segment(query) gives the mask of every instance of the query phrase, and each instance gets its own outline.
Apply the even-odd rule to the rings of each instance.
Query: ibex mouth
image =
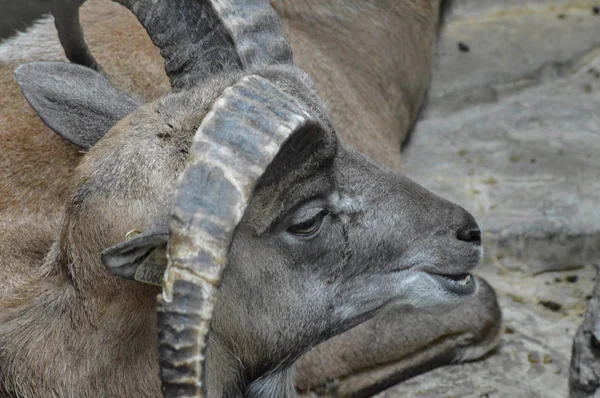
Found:
[[[462,273],[464,274],[450,275],[440,275],[462,285],[465,285],[470,282],[471,278],[471,275],[467,273]]]
[[[455,274],[451,275],[443,274],[429,274],[433,277],[445,288],[451,292],[458,295],[463,296],[468,296],[474,293],[476,289],[477,285],[475,279],[471,274],[467,273],[462,273],[460,274]]]

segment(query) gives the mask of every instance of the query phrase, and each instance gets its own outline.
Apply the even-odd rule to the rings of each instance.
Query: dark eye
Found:
[[[308,236],[313,234],[318,231],[321,226],[324,219],[329,213],[327,210],[322,210],[312,217],[306,220],[297,223],[290,226],[287,230],[291,233],[302,236]]]

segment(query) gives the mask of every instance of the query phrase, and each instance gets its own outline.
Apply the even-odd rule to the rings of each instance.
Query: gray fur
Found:
[[[120,120],[140,105],[138,101],[129,95],[118,90],[112,86],[106,77],[90,69],[78,65],[59,62],[39,62],[22,65],[15,70],[15,77],[25,97],[32,107],[37,111],[40,118],[59,135],[72,144],[84,149],[89,149],[99,140]]]
[[[290,366],[303,353],[314,345],[354,326],[392,305],[408,305],[422,308],[455,304],[465,297],[457,296],[432,280],[427,272],[455,274],[467,272],[478,263],[481,253],[479,247],[456,239],[456,232],[476,225],[470,215],[462,209],[430,193],[407,179],[381,168],[359,154],[346,148],[341,148],[331,166],[314,172],[310,178],[258,188],[231,247],[229,265],[225,273],[213,320],[213,335],[236,362],[243,364],[243,372],[251,380],[279,368]],[[316,238],[308,241],[290,235],[287,229],[296,217],[312,213],[309,208],[324,208],[329,211]],[[227,382],[221,373],[209,367],[209,387]],[[209,343],[208,363],[217,364]],[[266,330],[264,325],[277,325],[277,333]],[[220,396],[218,391],[208,396]],[[244,392],[242,384],[237,392]]]
[[[295,392],[292,370],[290,369],[285,369],[285,370],[269,374],[266,375],[256,380],[251,383],[245,396],[247,398],[278,397],[287,397],[294,396]]]

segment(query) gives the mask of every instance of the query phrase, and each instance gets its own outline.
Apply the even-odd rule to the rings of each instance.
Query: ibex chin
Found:
[[[399,148],[400,138],[413,122],[427,87],[439,12],[437,2],[332,2],[329,10],[319,2],[273,2],[287,19],[284,24],[303,64],[322,69],[316,84],[329,97],[348,94],[333,104],[333,124],[308,75],[295,65],[278,17],[266,0],[118,0],[139,19],[163,58],[173,92],[148,103],[112,85],[100,69],[105,53],[96,64],[86,46],[78,23],[78,0],[55,4],[56,25],[67,55],[74,62],[35,62],[16,67],[10,41],[0,46],[0,116],[3,151],[0,160],[0,397],[161,397],[176,397],[287,397],[318,388],[333,395],[365,396],[426,369],[446,363],[478,358],[495,345],[501,318],[493,291],[484,281],[468,274],[481,258],[480,231],[471,214],[341,143],[346,139],[375,158],[377,147]],[[392,96],[380,117],[399,129],[395,134],[371,134],[378,125],[360,131],[367,121],[377,119],[379,98],[359,109],[345,109],[339,104],[352,105],[364,80],[348,78],[348,87],[335,87],[343,75],[320,64],[311,39],[314,20],[297,16],[312,6],[324,17],[349,18],[347,27],[367,22],[346,16],[361,10],[401,23],[394,35],[401,49],[382,62],[379,56],[394,49],[373,47],[371,63],[373,79],[395,79],[376,89]],[[100,37],[111,25],[124,40],[139,37],[139,28],[106,3],[96,2],[89,10],[99,16],[112,15],[112,23],[98,19],[88,32],[93,47],[109,52],[107,74],[119,80],[132,71],[118,70],[122,52],[109,37]],[[159,263],[165,250],[169,261],[156,314],[158,287],[126,279],[153,279],[137,273]],[[131,50],[148,49],[150,56],[135,58],[136,74],[155,68],[147,41]],[[26,106],[12,80],[13,70],[22,93],[41,120],[62,138],[48,132]],[[360,70],[369,62],[355,59],[347,71]],[[161,90],[158,83],[141,89],[151,97]],[[363,29],[343,44],[367,39]],[[402,121],[392,123],[394,108]],[[339,123],[341,141],[333,130]],[[356,383],[352,375],[365,375]]]

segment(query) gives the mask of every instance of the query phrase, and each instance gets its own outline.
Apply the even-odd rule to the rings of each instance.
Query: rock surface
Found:
[[[405,171],[412,179],[462,205],[475,215],[484,233],[486,260],[479,272],[497,289],[504,315],[505,331],[500,348],[482,361],[441,368],[407,381],[380,394],[378,398],[425,397],[563,398],[568,396],[568,377],[573,337],[583,318],[600,255],[600,15],[594,14],[593,7],[600,6],[600,1],[520,0],[459,0],[443,34],[429,105],[404,153]]]
[[[597,278],[593,290],[592,296],[589,301],[584,317],[584,321],[577,331],[574,340],[569,376],[570,398],[591,398],[600,396],[600,278]]]
[[[459,14],[449,21],[442,40],[440,60],[432,87],[430,104],[424,118],[418,125],[404,156],[406,174],[427,187],[463,205],[477,217],[485,234],[488,260],[499,261],[503,266],[532,273],[585,264],[598,258],[600,253],[600,211],[595,211],[600,200],[600,16],[592,12],[594,2],[577,2],[555,5],[551,2],[543,6],[535,2],[530,7],[511,7],[478,16]],[[469,45],[469,52],[460,52],[457,42]]]

